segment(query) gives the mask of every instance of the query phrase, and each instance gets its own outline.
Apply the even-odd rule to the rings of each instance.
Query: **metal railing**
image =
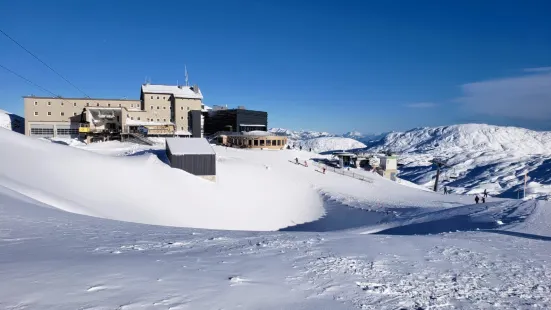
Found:
[[[313,161],[314,165],[320,168],[326,168],[326,171],[334,172],[334,173],[350,177],[369,183],[373,183],[373,179],[366,176],[365,175],[352,172],[345,169],[337,168],[323,164],[323,163]]]

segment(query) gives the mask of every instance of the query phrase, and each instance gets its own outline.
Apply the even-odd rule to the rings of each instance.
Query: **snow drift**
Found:
[[[236,160],[225,160],[218,163],[218,182],[214,183],[196,177],[180,170],[170,168],[153,155],[129,157],[112,157],[35,139],[17,134],[0,128],[0,185],[56,208],[76,213],[111,219],[151,224],[220,229],[253,230],[273,230],[316,219],[323,214],[322,203],[318,193],[306,183],[294,183],[263,166]]]
[[[20,133],[24,134],[24,119],[21,117],[11,113],[5,111],[0,109],[0,128],[4,128],[10,130]]]
[[[314,152],[320,153],[329,151],[346,150],[362,148],[366,148],[366,145],[356,140],[350,138],[336,137],[321,137],[317,138],[296,141],[292,143],[295,147],[300,145],[305,150],[310,150],[310,149]]]

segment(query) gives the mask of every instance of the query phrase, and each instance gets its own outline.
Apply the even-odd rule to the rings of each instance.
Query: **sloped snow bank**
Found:
[[[304,140],[295,141],[293,144],[296,146],[302,146],[303,150],[308,150],[312,149],[313,152],[321,153],[323,152],[345,150],[364,148],[366,147],[366,145],[356,140],[350,138],[336,137],[318,137],[320,138],[315,138]]]
[[[110,219],[150,224],[202,228],[245,230],[275,230],[295,224],[315,220],[323,214],[322,200],[316,190],[306,183],[293,183],[283,176],[257,165],[251,165],[244,161],[223,161],[218,163],[217,183],[207,181],[177,169],[173,169],[159,161],[155,156],[118,157],[106,156],[53,143],[47,143],[0,128],[0,185],[52,206],[66,211]]]

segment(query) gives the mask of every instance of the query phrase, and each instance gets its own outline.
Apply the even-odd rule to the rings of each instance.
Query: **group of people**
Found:
[[[480,195],[476,195],[474,199],[476,204],[480,203],[478,202],[485,203],[486,201],[487,196],[488,198],[488,192],[485,188],[484,191],[481,195],[481,197],[478,196]],[[450,194],[451,192],[445,185],[444,188],[444,195]]]
[[[485,189],[480,198],[477,194],[475,197],[475,201],[477,205],[481,199],[482,204],[483,203],[487,202],[486,201],[487,196],[488,198],[488,193],[486,189]]]

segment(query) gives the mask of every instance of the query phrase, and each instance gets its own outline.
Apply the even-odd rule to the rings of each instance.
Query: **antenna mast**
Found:
[[[189,86],[188,80],[188,76],[187,67],[185,64],[185,80],[186,86]]]

